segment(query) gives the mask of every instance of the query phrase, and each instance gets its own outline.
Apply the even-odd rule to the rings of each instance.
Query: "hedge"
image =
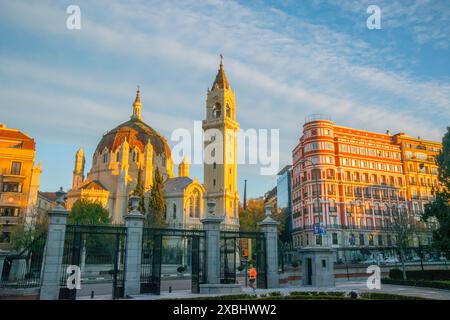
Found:
[[[422,271],[418,270],[416,271],[406,271],[406,276],[408,280],[450,280],[450,270],[426,270]],[[403,280],[403,273],[399,268],[395,268],[390,270],[389,274],[389,278],[395,280]]]
[[[369,292],[371,293],[362,293],[360,296],[361,299],[374,300],[432,300],[426,298],[411,296],[406,296],[394,294]]]
[[[400,285],[411,286],[424,287],[441,289],[450,290],[450,283],[445,283],[426,280],[409,280],[387,279],[383,279],[380,281],[384,284],[389,284]]]

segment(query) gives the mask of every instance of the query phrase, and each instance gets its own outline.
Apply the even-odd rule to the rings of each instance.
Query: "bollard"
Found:
[[[169,286],[169,293],[172,293],[172,286]]]
[[[91,291],[91,299],[94,299],[94,291]]]

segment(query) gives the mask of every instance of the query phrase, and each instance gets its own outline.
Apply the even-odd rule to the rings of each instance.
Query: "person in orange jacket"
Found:
[[[257,274],[257,272],[253,265],[251,263],[249,271],[249,285],[253,290],[255,293],[255,289],[254,284],[256,280]]]

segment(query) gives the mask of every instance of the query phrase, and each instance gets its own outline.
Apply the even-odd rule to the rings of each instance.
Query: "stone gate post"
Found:
[[[125,263],[124,292],[125,297],[131,295],[139,294],[140,292],[141,259],[142,251],[142,240],[144,221],[144,216],[137,210],[139,201],[139,196],[132,196],[131,199],[133,210],[125,216],[125,220],[127,231]]]
[[[208,203],[208,213],[207,217],[201,220],[205,232],[206,242],[206,282],[209,284],[220,284],[220,225],[224,219],[221,217],[213,214],[215,205],[215,203]]]
[[[267,281],[267,288],[274,288],[279,287],[278,260],[278,236],[277,225],[280,223],[276,221],[271,217],[272,213],[272,207],[268,202],[265,207],[265,219],[258,223],[265,237],[265,253],[266,259]]]
[[[56,193],[57,197],[57,205],[52,210],[48,212],[48,228],[45,251],[42,269],[42,281],[40,293],[40,300],[59,300],[60,282],[62,275],[65,270],[62,270],[62,262],[63,256],[65,235],[68,213],[63,206],[65,193],[62,188]]]

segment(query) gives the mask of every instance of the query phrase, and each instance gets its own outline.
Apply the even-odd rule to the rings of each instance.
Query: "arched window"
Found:
[[[103,156],[103,163],[107,163],[108,159],[108,155],[106,152]]]
[[[116,160],[118,163],[121,159],[120,158],[120,153],[121,152],[117,151],[116,156]]]
[[[195,200],[193,195],[191,195],[189,202],[189,217],[194,217]]]
[[[221,114],[221,105],[218,103],[216,103],[213,108],[212,115],[212,117],[216,119],[219,118],[220,118]]]
[[[173,204],[172,209],[173,213],[171,214],[173,214],[172,218],[175,220],[177,217],[177,209],[176,204]]]
[[[226,110],[226,115],[227,117],[231,117],[231,109],[227,103]]]
[[[194,193],[195,207],[195,211],[194,216],[197,218],[201,217],[200,216],[200,195],[197,189],[196,191],[195,189]]]
[[[132,161],[135,162],[139,162],[139,151],[135,149],[132,152]]]

